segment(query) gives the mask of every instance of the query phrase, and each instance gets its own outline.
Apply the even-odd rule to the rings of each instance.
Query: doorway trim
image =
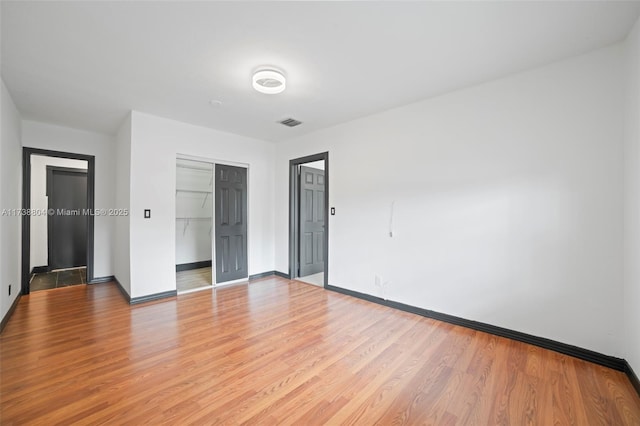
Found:
[[[325,221],[325,227],[323,252],[324,260],[324,288],[328,287],[328,268],[329,260],[328,256],[329,246],[329,151],[293,159],[289,161],[289,272],[289,278],[294,279],[298,277],[298,270],[297,266],[299,261],[299,238],[296,237],[298,227],[297,206],[299,202],[299,196],[297,174],[297,166],[316,161],[324,161],[325,173],[324,213]]]
[[[35,148],[23,147],[22,182],[22,208],[26,213],[31,207],[31,156],[34,155],[81,160],[87,161],[87,208],[93,212],[95,209],[95,156],[57,151]],[[29,282],[30,274],[30,238],[31,234],[30,225],[30,215],[22,214],[22,251],[21,272],[22,278],[21,289],[23,295],[29,294],[30,290]],[[94,215],[89,215],[87,226],[87,283],[91,283],[94,279]]]

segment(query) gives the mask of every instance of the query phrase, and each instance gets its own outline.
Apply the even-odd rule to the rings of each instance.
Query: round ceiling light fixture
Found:
[[[285,77],[281,72],[274,69],[260,69],[254,73],[252,78],[253,88],[259,92],[267,94],[278,94],[285,90],[286,86],[286,81]]]

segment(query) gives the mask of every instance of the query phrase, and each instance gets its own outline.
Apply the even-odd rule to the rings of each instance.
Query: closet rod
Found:
[[[211,191],[192,190],[186,189],[176,189],[176,193],[181,192],[186,193],[190,193],[207,194],[211,194]]]
[[[185,165],[177,164],[177,167],[180,168],[188,169],[193,170],[205,171],[209,172],[213,172],[213,168],[209,168],[199,167],[189,166]]]

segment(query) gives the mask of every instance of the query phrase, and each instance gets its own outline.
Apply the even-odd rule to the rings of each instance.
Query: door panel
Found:
[[[83,266],[87,266],[87,239],[88,217],[84,215],[83,209],[87,209],[87,175],[86,171],[47,166],[47,184],[48,208],[53,210],[55,214],[48,216],[48,256],[50,269],[60,269]]]
[[[324,271],[324,252],[323,248],[325,227],[324,208],[324,171],[322,170],[301,166],[300,171],[300,232],[301,240],[299,245],[300,249],[300,267],[299,276],[306,276]]]
[[[218,210],[220,214],[219,220],[221,225],[225,226],[229,225],[229,192],[228,188],[220,188],[219,192],[220,196],[220,205]]]
[[[313,255],[313,233],[304,233],[303,236],[302,253],[303,251],[301,260],[305,265],[309,265],[314,262]]]
[[[247,218],[246,214],[247,200],[247,169],[238,167],[216,164],[215,169],[216,176],[215,191],[215,203],[216,263],[216,282],[219,283],[248,277],[247,252]]]
[[[234,225],[240,225],[244,222],[243,215],[244,210],[242,205],[243,203],[243,197],[244,190],[235,189],[234,200],[235,204],[232,210],[234,213]]]

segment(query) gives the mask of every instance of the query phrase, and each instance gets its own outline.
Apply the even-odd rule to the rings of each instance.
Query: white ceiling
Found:
[[[223,2],[2,2],[1,74],[23,118],[114,134],[130,109],[270,141],[278,141],[456,89],[575,55],[622,40],[640,15],[640,2]],[[283,69],[288,78],[286,91],[279,95],[263,95],[252,90],[251,74],[256,67],[267,64]],[[290,117],[303,121],[303,125],[290,129],[275,122]],[[210,107],[211,98],[224,101],[221,107]]]

